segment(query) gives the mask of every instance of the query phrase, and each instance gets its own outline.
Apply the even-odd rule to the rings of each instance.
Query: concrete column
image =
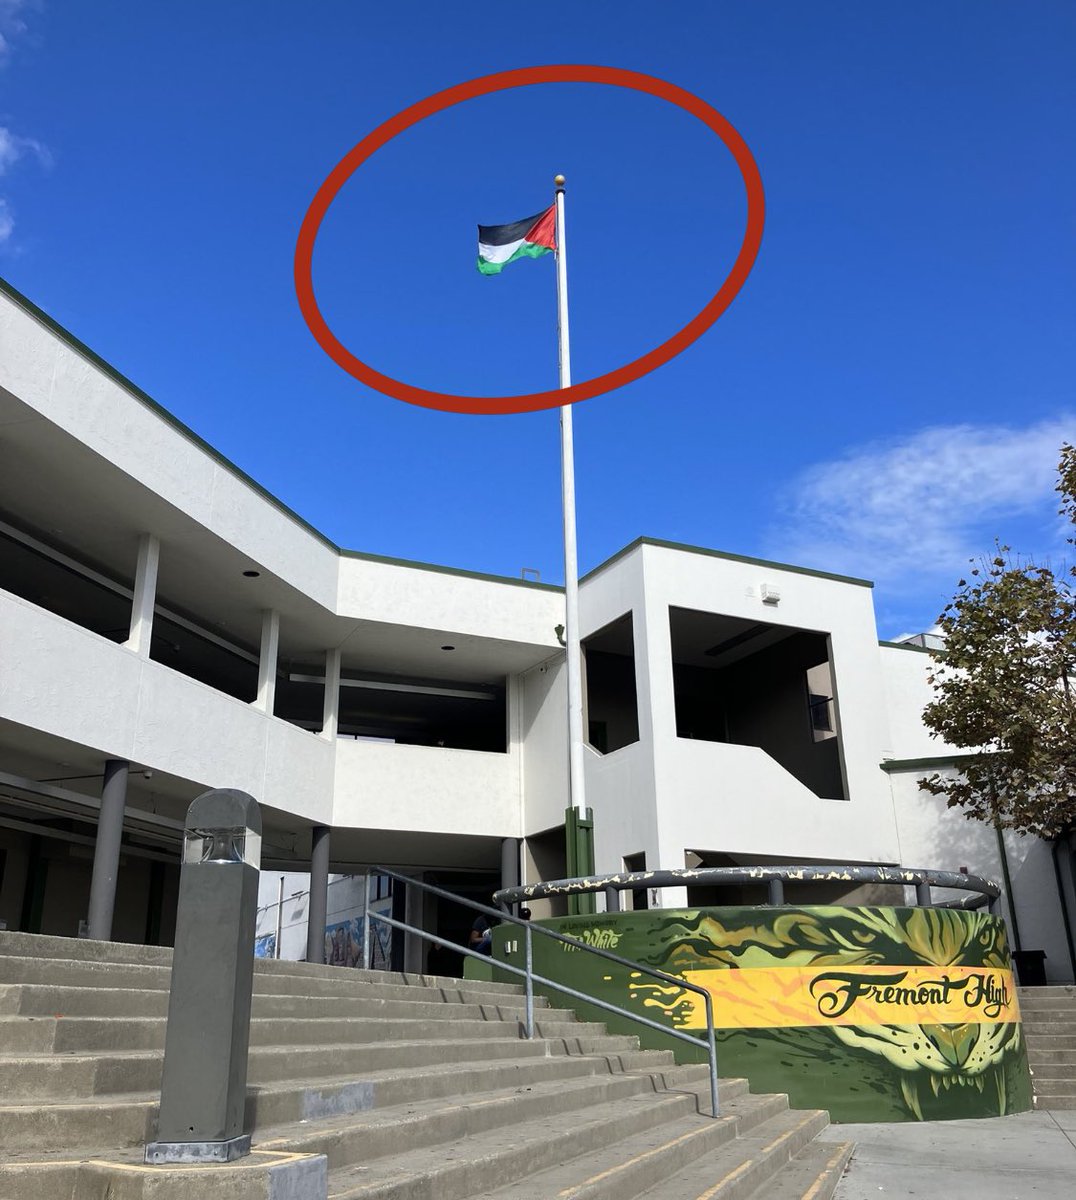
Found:
[[[419,974],[423,972],[423,960],[426,943],[417,935],[409,932],[404,935],[404,971]],[[405,923],[415,928],[424,929],[425,894],[415,887],[408,886],[406,891],[405,914]],[[399,934],[399,930],[394,930],[394,935]]]
[[[323,724],[321,736],[327,740],[334,741],[337,735],[339,707],[341,667],[341,650],[338,648],[326,651],[325,666],[325,685],[323,715]]]
[[[501,889],[518,887],[520,883],[520,839],[510,837],[502,839],[501,852]],[[509,906],[509,911],[514,914],[518,913],[519,904],[513,904]]]
[[[105,765],[100,812],[95,847],[88,915],[88,935],[91,939],[107,941],[111,939],[129,765],[126,760],[108,760]]]
[[[126,645],[143,657],[149,657],[156,595],[160,547],[159,541],[153,534],[144,534],[140,540],[138,554],[129,636]]]
[[[274,707],[279,638],[279,613],[274,610],[263,610],[262,622],[257,693],[252,706],[272,716]]]
[[[330,851],[330,828],[325,826],[314,826],[312,830],[310,885],[308,912],[307,962],[322,964],[325,960],[324,933],[326,924]]]

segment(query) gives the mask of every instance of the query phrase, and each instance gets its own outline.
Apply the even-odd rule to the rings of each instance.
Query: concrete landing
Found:
[[[831,1125],[820,1134],[818,1140],[856,1142],[852,1158],[833,1200],[893,1200],[908,1197],[930,1200],[948,1196],[974,1197],[978,1200],[1070,1200],[1076,1192],[1076,1112],[1048,1112],[1038,1111],[991,1119],[926,1123],[856,1124]]]

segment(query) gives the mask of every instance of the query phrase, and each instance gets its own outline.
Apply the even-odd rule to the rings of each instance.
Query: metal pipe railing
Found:
[[[497,968],[523,978],[525,991],[525,1031],[528,1038],[534,1038],[533,987],[535,982],[619,1016],[624,1017],[679,1040],[706,1050],[709,1068],[711,1116],[719,1117],[717,1059],[712,997],[706,989],[673,975],[623,957],[515,916],[386,868],[376,867],[369,873],[387,876],[407,886],[454,902],[503,922],[524,927],[524,967],[520,968],[503,960],[494,960]],[[538,975],[533,970],[533,933],[555,940],[676,987],[700,995],[703,999],[706,1022],[706,1037],[702,1038],[662,1024],[647,1017],[577,990],[562,982]],[[368,970],[371,922],[376,921],[485,962],[490,962],[490,956],[459,945],[430,932],[371,910],[368,903],[364,911],[363,934],[363,966]]]
[[[618,911],[619,903],[612,907],[608,900],[621,892],[649,888],[697,886],[741,886],[745,884],[767,884],[769,904],[784,904],[784,885],[789,882],[818,883],[848,882],[853,884],[870,883],[915,886],[917,905],[953,908],[977,908],[991,905],[1002,893],[996,882],[974,875],[928,869],[879,866],[810,865],[774,865],[641,871],[565,879],[501,889],[493,894],[494,903],[504,912],[513,904],[544,898],[558,898],[585,893],[603,892],[607,900],[607,911]],[[977,893],[970,897],[933,903],[931,892],[936,887]]]

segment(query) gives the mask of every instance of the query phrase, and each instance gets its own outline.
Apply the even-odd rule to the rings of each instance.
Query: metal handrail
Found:
[[[716,1119],[719,1115],[717,1059],[712,997],[703,987],[644,964],[636,962],[502,911],[383,867],[373,867],[367,874],[385,875],[404,884],[463,905],[500,921],[518,925],[524,929],[525,968],[521,968],[501,960],[495,960],[497,968],[525,978],[525,1031],[528,1039],[534,1038],[533,986],[535,982],[612,1013],[629,1019],[706,1050],[709,1063],[711,1114]],[[574,989],[563,983],[536,974],[533,969],[533,933],[550,938],[677,987],[702,996],[706,1015],[706,1039],[667,1026],[642,1015]],[[364,907],[363,930],[363,968],[369,970],[371,921],[378,921],[391,927],[416,934],[426,940],[488,963],[490,956],[459,945],[430,932],[369,909],[367,882],[367,902]]]
[[[800,865],[770,865],[642,871],[565,879],[501,889],[493,894],[494,903],[504,912],[510,905],[532,899],[604,892],[608,912],[619,911],[619,892],[629,890],[697,885],[724,886],[766,882],[768,886],[768,902],[772,905],[784,904],[784,882],[836,882],[915,885],[917,906],[932,906],[931,887],[939,887],[979,893],[965,899],[945,901],[933,907],[956,908],[977,908],[990,905],[1002,894],[998,883],[978,876],[919,868],[804,864]]]

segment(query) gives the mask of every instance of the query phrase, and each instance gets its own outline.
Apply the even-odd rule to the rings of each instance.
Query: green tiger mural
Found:
[[[834,1120],[917,1120],[999,1115],[1030,1108],[1030,1081],[1003,921],[987,914],[943,908],[739,907],[614,913],[541,922],[567,935],[705,987],[712,994],[721,1074],[746,1074],[755,1090],[788,1092],[793,1106],[828,1108]],[[670,987],[548,939],[535,938],[535,971],[675,1027],[699,1033],[706,1029],[701,998],[686,989]],[[690,1046],[594,1009],[588,1014],[649,1044],[672,1048],[680,1061],[699,1057]]]

